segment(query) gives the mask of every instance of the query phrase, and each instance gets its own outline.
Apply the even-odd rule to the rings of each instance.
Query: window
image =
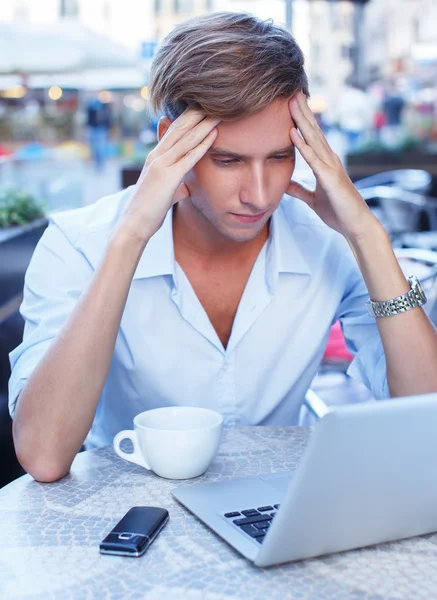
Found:
[[[103,6],[103,20],[106,20],[104,21],[109,22],[111,19],[111,5],[109,0],[106,0]]]
[[[343,44],[342,46],[341,44],[341,54],[342,58],[348,59],[352,59],[353,57],[354,51],[352,47],[348,45]]]
[[[322,75],[318,74],[312,77],[311,82],[314,86],[323,87],[325,83],[324,77]]]
[[[320,60],[321,54],[321,48],[319,43],[315,42],[314,42],[311,49],[312,57],[315,60]]]
[[[78,0],[60,0],[60,17],[78,17],[79,11]]]
[[[18,2],[17,2],[14,8],[14,15],[15,19],[20,20],[27,20],[29,16],[29,11],[28,4],[26,0]]]
[[[191,14],[193,10],[193,1],[191,0],[174,0],[174,12],[179,13],[184,13]]]

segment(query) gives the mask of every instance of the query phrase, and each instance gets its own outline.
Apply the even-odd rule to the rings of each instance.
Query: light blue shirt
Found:
[[[132,428],[133,416],[142,411],[162,406],[187,405],[207,407],[219,411],[228,426],[297,424],[304,396],[318,370],[332,324],[340,318],[349,350],[356,356],[348,372],[364,381],[377,399],[388,396],[384,353],[375,322],[364,309],[368,293],[350,248],[342,236],[329,228],[300,200],[289,198],[283,200],[271,219],[270,234],[254,265],[238,308],[227,347],[223,346],[186,276],[174,258],[171,210],[160,229],[150,240],[136,269],[123,315],[109,372],[87,442],[87,448],[109,444],[118,430]],[[81,294],[89,285],[123,206],[133,189],[129,188],[89,206],[55,215],[37,247],[26,275],[22,311],[25,321],[24,341],[10,355],[12,371],[9,387],[10,411],[13,416],[17,398],[27,379],[66,321]]]

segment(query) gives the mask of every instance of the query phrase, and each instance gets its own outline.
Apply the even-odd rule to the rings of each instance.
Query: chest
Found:
[[[209,273],[201,272],[190,264],[181,265],[198,299],[205,311],[218,336],[224,347],[226,347],[230,337],[236,313],[253,266],[253,262],[237,269],[217,269]]]

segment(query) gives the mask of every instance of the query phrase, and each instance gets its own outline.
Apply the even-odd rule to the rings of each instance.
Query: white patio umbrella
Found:
[[[10,88],[15,87],[22,85],[22,79],[23,78],[18,75],[13,74],[9,75],[0,75],[0,91],[3,90]]]
[[[102,35],[95,33],[76,22],[62,21],[55,24],[47,25],[34,25],[12,22],[0,22],[0,74],[7,74],[18,73],[27,75],[71,71],[80,71],[87,68],[97,69],[134,66],[136,62],[134,54]]]
[[[79,73],[74,72],[43,74],[29,76],[27,82],[28,87],[32,89],[48,88],[55,85],[66,89],[73,89],[93,91],[102,90],[116,90],[142,88],[147,82],[147,76],[141,69],[134,67],[125,67],[127,68],[85,69]]]

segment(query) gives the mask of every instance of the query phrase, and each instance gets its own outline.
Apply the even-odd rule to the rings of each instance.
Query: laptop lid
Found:
[[[264,566],[336,552],[437,531],[437,393],[340,407],[329,412],[317,425],[268,533],[255,558],[255,565]]]

